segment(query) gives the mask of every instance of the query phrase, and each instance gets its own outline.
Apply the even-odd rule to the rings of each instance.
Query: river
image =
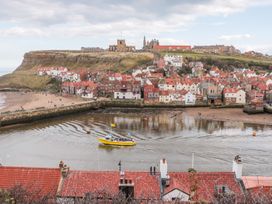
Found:
[[[192,117],[179,111],[147,111],[141,112],[133,110],[126,113],[115,110],[102,110],[104,111],[86,113],[38,122],[0,130],[0,161],[2,165],[48,167],[56,167],[61,159],[73,169],[98,170],[118,170],[118,163],[121,159],[123,169],[130,170],[148,170],[150,166],[156,166],[161,158],[167,158],[170,171],[185,171],[191,167],[192,155],[194,151],[194,167],[199,171],[231,171],[233,157],[238,153],[242,156],[244,164],[244,175],[269,175],[272,170],[272,128],[268,126],[245,124],[241,122],[230,122],[210,121]],[[122,138],[131,134],[138,144],[133,147],[112,147],[102,146],[98,144],[97,138],[109,133]],[[116,128],[109,127],[112,122],[117,124]],[[251,136],[255,129],[257,137]],[[86,133],[90,130],[90,134]]]

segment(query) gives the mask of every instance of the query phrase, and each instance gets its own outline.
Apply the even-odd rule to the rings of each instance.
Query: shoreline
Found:
[[[231,122],[240,122],[261,125],[272,125],[272,114],[265,113],[250,115],[244,113],[242,107],[235,107],[211,108],[206,105],[198,106],[193,106],[158,104],[156,105],[144,104],[140,101],[113,101],[109,100],[87,101],[75,96],[63,96],[45,93],[25,92],[11,92],[5,93],[6,99],[6,107],[0,110],[0,127],[8,126],[18,124],[27,123],[39,120],[62,116],[70,114],[75,114],[79,112],[85,112],[100,109],[102,110],[107,109],[117,110],[119,109],[124,112],[143,112],[147,109],[161,111],[162,109],[166,109],[170,111],[174,111],[176,110],[181,111],[195,118],[207,120]]]
[[[272,124],[272,114],[267,113],[253,114],[248,115],[247,113],[244,113],[242,108],[223,108],[219,109],[203,108],[199,108],[195,107],[197,108],[189,108],[185,109],[185,112],[189,115],[195,118],[199,118],[202,119],[215,121],[232,122],[241,122],[250,124],[263,125],[267,125],[271,126]],[[200,115],[198,114],[201,113]]]

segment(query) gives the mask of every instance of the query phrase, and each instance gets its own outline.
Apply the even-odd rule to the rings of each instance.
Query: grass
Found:
[[[51,80],[49,77],[42,77],[35,75],[37,74],[32,73],[29,71],[17,71],[13,73],[5,75],[0,77],[0,87],[19,88],[24,88],[36,90],[40,90],[44,88],[49,84],[50,84]]]
[[[39,90],[44,89],[56,89],[59,85],[54,82],[53,80],[48,77],[43,77],[37,76],[37,68],[42,67],[58,66],[62,66],[66,67],[71,70],[75,71],[79,71],[82,69],[84,69],[95,72],[96,71],[103,71],[110,70],[118,72],[126,72],[138,66],[145,64],[149,64],[153,62],[154,56],[152,53],[130,53],[108,52],[95,53],[91,52],[87,53],[68,51],[70,52],[60,51],[38,51],[36,52],[31,52],[26,54],[26,58],[24,62],[16,71],[10,74],[0,77],[0,88],[27,88]]]
[[[171,54],[179,54],[183,56],[185,59],[185,57],[190,58],[193,60],[199,60],[208,59],[225,61],[234,61],[242,63],[247,64],[254,66],[266,66],[264,67],[271,66],[272,64],[272,58],[270,57],[251,57],[243,55],[224,55],[210,54],[202,53],[184,52],[171,52]],[[166,52],[163,52],[162,55],[166,54]]]

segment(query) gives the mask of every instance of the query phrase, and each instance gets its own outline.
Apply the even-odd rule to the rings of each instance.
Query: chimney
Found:
[[[61,174],[63,178],[67,177],[69,172],[69,168],[65,163],[61,169],[60,167]]]
[[[241,155],[236,155],[233,161],[232,173],[233,172],[235,172],[235,175],[237,179],[242,179],[242,166],[243,168],[242,160],[240,156]]]
[[[65,163],[61,160],[59,164],[59,167],[60,169],[63,168],[64,164]]]
[[[170,185],[170,176],[168,174],[168,168],[166,159],[161,159],[160,162],[160,173],[161,179],[162,191],[164,191],[164,189]]]
[[[160,170],[161,178],[163,179],[167,179],[169,177],[168,174],[168,168],[166,159],[161,159],[160,162]]]

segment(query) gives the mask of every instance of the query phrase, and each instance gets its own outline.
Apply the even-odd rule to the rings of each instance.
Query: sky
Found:
[[[127,43],[141,49],[144,35],[148,39],[158,38],[161,44],[179,44],[200,45],[220,44],[233,45],[242,51],[254,50],[268,54],[272,54],[272,31],[271,27],[272,11],[272,0],[0,0],[0,73],[13,71],[22,61],[24,53],[33,50],[66,49],[79,49],[83,46],[88,47],[100,47],[107,48],[109,44],[116,44],[116,39],[125,38]]]

